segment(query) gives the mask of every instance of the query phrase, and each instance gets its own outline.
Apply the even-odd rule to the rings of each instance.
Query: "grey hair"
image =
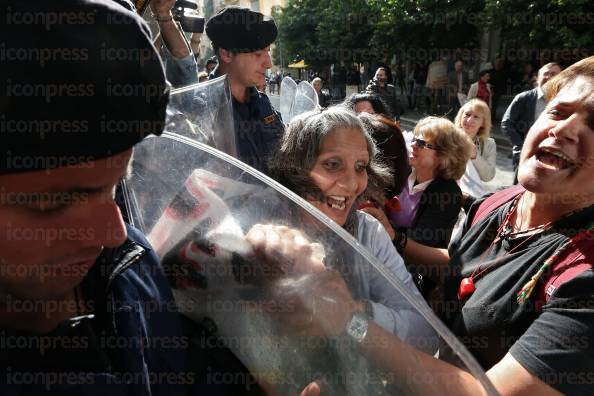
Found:
[[[319,155],[324,138],[331,132],[339,128],[360,130],[367,141],[367,148],[370,160],[366,170],[368,175],[368,189],[377,188],[384,188],[390,183],[391,177],[389,168],[382,164],[377,157],[378,152],[375,142],[355,113],[342,107],[335,106],[322,111],[315,111],[304,113],[293,119],[288,126],[281,140],[279,149],[273,154],[270,163],[270,173],[272,177],[302,197],[309,195],[315,198],[321,198],[321,193],[311,180],[309,174],[314,166]]]

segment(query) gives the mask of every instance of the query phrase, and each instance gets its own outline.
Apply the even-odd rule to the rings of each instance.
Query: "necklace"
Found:
[[[479,263],[482,262],[486,254],[498,243],[511,237],[512,235],[517,236],[532,233],[529,237],[507,252],[504,255],[510,254],[533,239],[537,235],[542,231],[548,230],[553,224],[552,220],[546,223],[532,228],[515,232],[511,223],[511,219],[518,209],[518,204],[524,193],[520,193],[514,200],[511,207],[497,231],[497,235],[493,241],[479,259]],[[457,296],[460,301],[467,299],[472,294],[476,291],[475,280],[492,270],[504,262],[503,257],[500,257],[493,260],[490,264],[483,268],[479,265],[470,276],[462,279],[459,286]]]
[[[592,237],[592,233],[594,229],[594,222],[591,222],[588,227],[572,237],[557,249],[542,265],[538,270],[516,295],[516,299],[518,303],[523,303],[530,297],[538,281],[541,277],[559,258],[565,251],[579,243],[583,240]]]

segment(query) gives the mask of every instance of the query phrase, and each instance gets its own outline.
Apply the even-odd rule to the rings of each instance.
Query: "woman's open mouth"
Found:
[[[570,158],[566,155],[560,151],[545,147],[539,149],[535,155],[535,157],[538,162],[542,167],[553,170],[562,170],[572,168],[576,166],[576,163]]]
[[[326,197],[326,204],[333,209],[340,210],[345,210],[347,206],[348,198],[343,196],[342,196],[331,195]]]

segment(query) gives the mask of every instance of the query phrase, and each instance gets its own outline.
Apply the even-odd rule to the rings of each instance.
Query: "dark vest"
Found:
[[[264,173],[268,173],[268,161],[273,151],[276,147],[284,132],[284,127],[279,113],[273,109],[268,97],[254,88],[250,88],[247,101],[243,104],[233,99],[234,122],[236,145],[239,159],[245,163]]]
[[[249,87],[246,102],[242,103],[233,98],[233,112],[235,136],[238,159],[263,173],[268,173],[268,162],[279,141],[284,133],[284,126],[280,113],[273,108],[268,97],[254,87]],[[210,80],[221,75],[217,66],[209,76]]]

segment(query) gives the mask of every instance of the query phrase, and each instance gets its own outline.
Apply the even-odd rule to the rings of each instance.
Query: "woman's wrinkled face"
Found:
[[[364,101],[357,102],[354,109],[356,113],[360,113],[364,112],[370,114],[375,114],[375,112],[372,105],[369,101],[364,100]]]
[[[521,155],[518,173],[518,181],[531,192],[552,194],[551,199],[563,200],[565,205],[581,207],[594,201],[594,183],[592,178],[594,173],[594,81],[579,76],[574,82],[566,86],[553,98],[528,132]]]
[[[306,198],[309,202],[341,226],[345,224],[349,212],[359,196],[365,191],[368,181],[367,167],[370,160],[368,151],[367,142],[361,130],[349,128],[338,128],[327,134],[322,143],[320,153],[309,175],[313,183],[320,189],[322,195],[318,200],[311,196]]]
[[[472,139],[474,139],[480,129],[483,125],[485,120],[483,113],[475,109],[470,108],[466,108],[463,113],[462,120],[462,127],[468,136]]]
[[[412,149],[409,156],[409,160],[410,166],[414,168],[417,173],[427,171],[433,171],[437,170],[439,163],[438,158],[438,154],[437,150],[426,147],[421,148],[414,144],[412,144]],[[421,136],[414,136],[418,139],[421,139],[432,146],[435,146],[434,139]]]

